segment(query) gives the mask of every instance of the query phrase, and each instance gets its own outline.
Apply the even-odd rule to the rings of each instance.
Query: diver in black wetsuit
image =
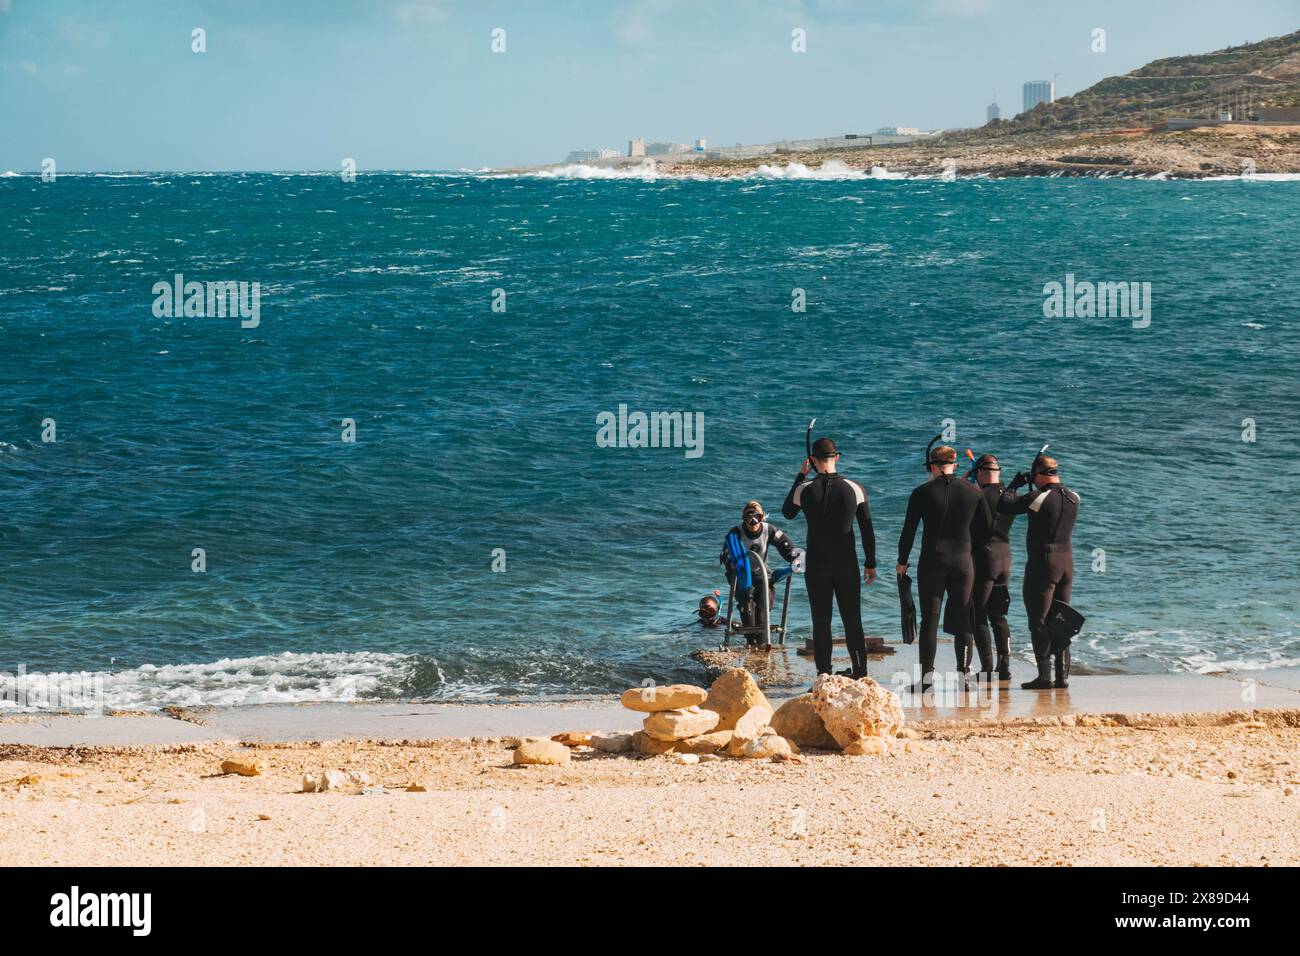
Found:
[[[832,439],[820,438],[812,446],[812,457],[805,460],[783,504],[782,515],[791,520],[802,510],[807,523],[805,579],[813,623],[814,657],[818,674],[831,674],[832,648],[832,596],[838,605],[851,662],[850,677],[857,679],[867,675],[867,655],[860,609],[860,582],[871,583],[876,577],[875,534],[864,487],[836,473],[836,462],[840,456]],[[865,559],[863,572],[859,575],[853,526],[855,518],[861,534]],[[818,473],[810,481],[806,475],[813,465]]]
[[[991,535],[986,546],[975,550],[975,582],[973,593],[976,626],[975,643],[979,650],[981,671],[988,671],[988,661],[995,642],[997,680],[1010,680],[1010,631],[1007,614],[1005,590],[1009,585],[1011,570],[1011,556],[1009,534],[1015,515],[1000,513],[998,508],[1003,489],[1000,479],[1000,464],[995,455],[985,454],[975,463],[975,477],[993,516]]]
[[[793,562],[797,556],[797,548],[784,532],[768,523],[766,514],[757,500],[751,500],[743,506],[741,524],[732,528],[728,533],[737,535],[745,549],[756,552],[767,565],[769,547],[773,545],[787,562]],[[773,573],[770,564],[764,589],[765,601],[761,601],[752,593],[740,602],[741,621],[744,626],[764,626],[768,621],[770,611],[774,603]],[[724,565],[729,583],[735,584],[736,575],[725,540],[719,560]],[[746,635],[748,645],[757,646],[761,640],[759,634]],[[753,574],[761,574],[760,568],[753,567]]]
[[[1067,688],[1070,665],[1069,648],[1054,653],[1046,620],[1054,600],[1070,603],[1073,575],[1072,534],[1077,518],[1081,498],[1059,481],[1057,460],[1040,453],[1035,459],[1029,475],[1019,473],[1000,497],[999,512],[1003,514],[1028,514],[1028,525],[1026,537],[1027,561],[1022,589],[1038,672],[1037,679],[1021,684],[1026,689]],[[1031,483],[1031,490],[1022,496],[1016,496],[1016,489]]]
[[[938,446],[929,454],[927,466],[932,478],[912,491],[899,541],[897,574],[906,574],[918,524],[924,524],[918,571],[918,590],[921,604],[920,651],[921,678],[919,690],[922,694],[932,686],[940,614],[945,593],[948,597],[947,630],[953,634],[959,672],[966,673],[966,646],[973,641],[972,594],[975,574],[972,550],[986,544],[992,525],[992,515],[985,497],[971,484],[956,477],[956,451],[948,446]]]

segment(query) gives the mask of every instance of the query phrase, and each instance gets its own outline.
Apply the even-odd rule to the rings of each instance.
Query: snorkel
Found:
[[[1032,462],[1028,473],[1031,486],[1037,487],[1034,477],[1038,473],[1035,469],[1039,458],[1050,448],[1050,442],[1042,446]]]
[[[925,455],[925,459],[923,467],[928,471],[931,464],[931,453],[934,445],[942,439],[943,435],[941,433],[934,436],[927,445]]]
[[[967,480],[974,484],[978,485],[976,456],[974,456],[970,448],[966,448],[965,453],[967,457],[971,462],[971,467],[965,476]]]
[[[808,460],[810,467],[816,468],[812,463],[811,437],[812,431],[816,421],[815,417],[810,420],[806,430],[806,459]]]

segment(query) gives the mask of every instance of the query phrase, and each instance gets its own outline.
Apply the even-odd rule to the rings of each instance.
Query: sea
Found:
[[[1300,666],[1297,429],[1300,418],[1300,183],[1293,179],[925,179],[776,165],[727,181],[568,167],[537,176],[481,172],[291,173],[3,174],[0,191],[0,671],[55,680],[95,677],[113,708],[368,700],[500,701],[584,698],[643,683],[702,679],[692,652],[719,639],[692,624],[697,599],[726,585],[718,560],[723,536],[754,497],[799,544],[804,523],[779,515],[803,455],[808,421],[842,448],[841,471],[867,488],[883,578],[863,591],[867,632],[899,640],[893,569],[905,505],[931,437],[1002,458],[1009,477],[1047,444],[1081,503],[1073,603],[1088,619],[1074,652],[1080,673],[1279,672]],[[199,294],[192,310],[171,308],[188,283],[246,283],[248,314],[222,314]],[[1018,657],[1029,658],[1018,585],[1023,562],[1023,518],[1014,527],[1013,637]],[[611,423],[660,412],[654,445]],[[802,582],[794,584],[792,638],[811,633]],[[1107,283],[1098,308],[1073,307],[1091,283]],[[1069,309],[1051,305],[1055,288],[1070,289]]]

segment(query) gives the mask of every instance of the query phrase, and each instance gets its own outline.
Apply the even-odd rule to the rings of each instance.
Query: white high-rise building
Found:
[[[998,103],[994,102],[987,106],[987,117],[986,121],[990,122],[1001,118],[1001,111]]]
[[[1023,84],[1023,111],[1027,112],[1040,103],[1053,103],[1055,99],[1055,86],[1053,81],[1040,80],[1042,81],[1030,81]]]

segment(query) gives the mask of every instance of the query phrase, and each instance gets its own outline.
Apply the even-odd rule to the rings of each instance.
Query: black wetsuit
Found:
[[[1044,624],[1054,599],[1069,604],[1074,572],[1072,548],[1072,533],[1076,523],[1080,504],[1080,497],[1061,483],[1031,489],[1021,497],[1009,488],[1002,492],[998,512],[1008,515],[1028,514],[1026,539],[1027,560],[1023,588],[1023,595],[1040,681],[1048,680],[1052,663],[1051,637]],[[1056,682],[1063,685],[1069,673],[1069,648],[1056,656]]]
[[[858,564],[853,526],[855,519],[861,534],[866,568],[876,568],[875,536],[866,493],[862,486],[835,473],[818,474],[810,480],[802,473],[797,476],[784,502],[782,512],[787,519],[793,519],[802,509],[807,523],[805,580],[813,623],[814,655],[817,673],[830,674],[832,663],[832,596],[838,606],[855,677],[866,675],[866,650],[860,607],[861,570]]]
[[[1009,587],[1012,563],[1009,534],[1016,515],[999,511],[999,504],[1003,489],[1002,483],[993,483],[980,487],[994,517],[991,532],[987,546],[975,550],[975,584],[973,592],[976,626],[976,644],[981,650],[981,670],[987,670],[983,647],[996,644],[997,669],[1000,679],[1009,679],[1010,645],[1010,630],[1006,612],[999,606],[996,613],[990,613],[989,604],[996,587]]]
[[[774,544],[782,557],[788,562],[794,561],[797,553],[795,546],[784,532],[764,521],[756,534],[751,534],[743,524],[732,528],[724,540],[720,561],[727,569],[728,583],[734,583],[735,571],[731,566],[726,541],[730,534],[735,533],[747,549],[758,553],[766,564],[769,547]],[[764,590],[767,596],[767,601],[749,600],[741,602],[741,618],[743,626],[762,626],[768,621],[768,614],[773,602],[773,590],[771,584],[771,566]],[[760,635],[747,635],[747,643],[758,644]],[[754,565],[751,570],[757,586],[759,569]]]
[[[922,686],[929,686],[934,668],[940,614],[945,593],[948,598],[947,631],[953,633],[959,671],[965,668],[966,644],[973,640],[972,594],[975,576],[973,550],[987,543],[993,521],[989,506],[983,495],[969,482],[950,474],[936,477],[917,487],[910,496],[904,525],[899,541],[899,564],[908,564],[918,524],[923,523],[924,528],[918,567],[918,587],[921,609],[921,621],[919,646]]]

